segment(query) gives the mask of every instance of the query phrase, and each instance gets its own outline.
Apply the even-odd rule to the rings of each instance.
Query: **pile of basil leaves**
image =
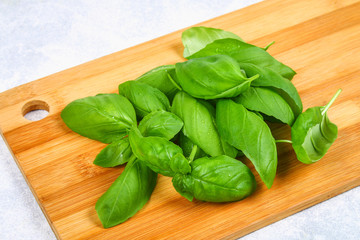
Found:
[[[289,67],[278,61],[266,51],[269,46],[262,48],[246,43],[238,36],[230,32],[218,29],[203,27],[193,27],[183,32],[184,57],[189,60],[171,65],[160,66],[144,74],[135,80],[125,82],[119,85],[119,94],[101,94],[76,100],[67,105],[62,111],[61,116],[66,125],[75,132],[89,138],[109,144],[97,156],[93,164],[104,167],[113,167],[127,163],[123,172],[97,202],[95,207],[104,228],[112,227],[125,221],[143,207],[149,199],[155,187],[158,173],[170,177],[177,192],[190,201],[194,198],[204,201],[215,202],[238,201],[250,195],[256,189],[256,182],[253,174],[248,167],[235,157],[244,155],[251,161],[262,180],[269,189],[272,185],[276,174],[277,164],[277,153],[276,142],[287,142],[291,143],[298,159],[307,164],[315,162],[322,158],[337,137],[337,126],[328,120],[327,111],[341,90],[340,89],[326,106],[309,108],[304,113],[301,99],[291,80],[296,73]],[[291,140],[275,140],[265,120],[280,122],[291,126]]]

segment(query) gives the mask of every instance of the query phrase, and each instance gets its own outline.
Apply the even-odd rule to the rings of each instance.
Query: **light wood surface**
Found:
[[[0,94],[0,126],[2,134],[18,165],[39,203],[56,235],[60,239],[234,239],[359,185],[360,181],[360,94],[360,1],[345,0],[341,1],[320,0],[304,1],[292,0],[288,1],[274,0],[260,3],[205,22],[198,25],[221,28],[236,33],[249,42],[263,47],[272,41],[277,41],[268,51],[298,72],[293,81],[298,89],[305,107],[324,105],[340,87],[344,90],[329,111],[329,118],[339,126],[339,137],[322,160],[312,165],[306,165],[297,161],[291,146],[284,143],[278,145],[279,155],[279,166],[273,187],[268,191],[257,175],[258,188],[253,195],[240,202],[221,204],[208,203],[197,201],[190,202],[176,193],[171,184],[171,179],[161,176],[149,203],[129,221],[110,229],[103,229],[94,209],[95,203],[122,171],[123,167],[105,169],[91,164],[96,155],[105,145],[82,137],[70,131],[61,120],[60,111],[73,100],[98,93],[116,92],[118,84],[135,78],[154,67],[182,61],[181,30],[159,38],[23,85]],[[30,121],[24,118],[23,113],[34,108],[49,109],[50,115],[39,121]],[[289,128],[273,124],[275,138],[289,138]]]

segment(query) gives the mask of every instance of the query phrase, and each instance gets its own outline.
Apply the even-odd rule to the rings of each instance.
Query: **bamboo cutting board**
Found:
[[[171,184],[171,179],[161,176],[149,203],[131,219],[121,225],[108,229],[103,229],[94,209],[95,203],[122,171],[123,167],[105,169],[91,164],[96,155],[105,145],[82,137],[70,131],[61,120],[60,112],[70,102],[79,98],[100,93],[116,92],[119,83],[134,79],[143,73],[157,66],[182,61],[181,31],[173,33],[12,89],[0,94],[0,126],[3,137],[39,203],[57,237],[63,239],[229,239],[239,237],[345,191],[360,185],[360,133],[360,84],[358,84],[360,72],[360,1],[352,0],[335,1],[325,0],[300,1],[294,0],[288,1],[274,0],[260,3],[205,22],[199,25],[221,28],[236,33],[250,43],[263,46],[274,40],[276,44],[268,50],[271,54],[298,72],[293,81],[299,92],[304,104],[304,109],[313,106],[324,105],[340,87],[343,91],[330,110],[329,117],[339,128],[339,137],[322,160],[312,165],[306,165],[297,161],[290,145],[279,144],[279,167],[273,187],[268,191],[257,175],[258,188],[254,194],[243,201],[224,204],[207,203],[196,201],[190,202],[176,193]],[[23,118],[23,114],[34,109],[47,109],[50,113],[46,118],[33,122]],[[289,127],[273,125],[275,138],[289,138]]]

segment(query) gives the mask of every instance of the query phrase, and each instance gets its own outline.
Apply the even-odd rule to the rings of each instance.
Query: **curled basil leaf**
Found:
[[[213,202],[227,202],[240,200],[250,195],[256,189],[256,182],[254,176],[250,170],[246,165],[239,161],[224,155],[210,158],[205,157],[196,160],[191,163],[192,171],[186,175],[176,174],[173,179],[173,184],[175,188],[179,193],[190,201],[194,198],[204,201]]]
[[[226,55],[215,55],[206,57],[193,59],[183,62],[175,64],[176,70],[177,82],[185,92],[192,96],[197,98],[208,99],[228,98],[237,96],[248,89],[252,81],[259,76],[254,76],[248,79],[241,70],[236,60]]]
[[[170,79],[170,77],[176,78],[175,77],[175,65],[164,65],[155,68],[145,73],[135,80],[149,85],[153,87],[158,89],[166,95],[170,101],[172,100],[178,90],[175,85],[174,85]]]
[[[293,69],[278,61],[267,52],[263,49],[253,45],[234,39],[227,38],[229,39],[222,39],[216,40],[212,43],[208,44],[206,47],[194,54],[187,59],[197,58],[221,54],[228,55],[230,56],[240,63],[249,63],[254,64],[261,67],[266,67],[278,73],[285,78],[291,80],[296,73]]]
[[[276,174],[277,162],[277,151],[274,139],[268,126],[258,115],[247,110],[245,107],[230,100],[221,100],[217,102],[216,111],[216,121],[219,132],[223,139],[236,148],[242,151],[245,155],[254,165],[261,178],[269,189],[272,185]]]
[[[100,220],[105,228],[108,228],[114,226],[123,222],[134,215],[147,203],[155,187],[157,179],[157,174],[155,173],[142,162],[137,159],[133,158],[126,166],[122,173],[102,196],[98,200],[95,207]]]
[[[218,39],[231,38],[236,39],[242,41],[242,39],[238,36],[233,33],[219,29],[200,26],[201,27],[193,27],[186,30],[182,33],[182,40],[184,47],[184,58],[189,58],[195,53],[199,51],[205,47],[210,43]]]
[[[168,111],[170,107],[169,101],[165,94],[158,89],[144,83],[136,81],[128,81],[119,85],[119,93],[129,99],[129,100],[133,105],[135,109],[137,115],[141,118],[154,111],[163,110]]]
[[[287,102],[278,94],[270,89],[263,88],[257,87],[250,87],[247,91],[235,98],[235,102],[240,103],[245,107],[250,110],[260,112],[267,115],[275,118],[291,126],[295,119],[294,114],[291,108]]]
[[[240,63],[239,66],[245,71],[247,76],[250,77],[257,75],[260,77],[256,79],[250,85],[256,87],[268,88],[274,91],[279,94],[283,98],[284,98],[291,108],[294,114],[295,118],[302,112],[303,108],[302,102],[297,90],[293,84],[293,83],[276,72],[268,68],[264,67],[257,66],[253,64],[247,63]]]
[[[338,129],[336,125],[330,121],[327,115],[327,111],[335,99],[340,94],[341,90],[339,90],[327,105],[323,107],[313,107],[306,110],[306,111],[299,115],[292,127],[291,130],[292,145],[297,157],[299,161],[308,164],[316,162],[322,158],[336,139],[338,133]]]
[[[136,117],[134,109],[131,103],[124,97],[117,94],[98,94],[100,95],[83,98],[76,100],[67,105],[61,112],[61,116],[66,125],[75,132],[83,136],[106,143],[110,143],[119,140],[127,134],[132,125],[136,124]]]
[[[182,155],[183,151],[179,146],[168,140],[164,138],[160,137],[143,137],[138,129],[135,127],[131,129],[129,135],[129,139],[130,143],[133,153],[137,158],[141,160],[149,167],[154,171],[163,175],[172,177],[176,173],[180,173],[185,174],[191,171],[190,166],[187,159]]]
[[[128,138],[124,138],[120,140],[112,143],[105,147],[96,157],[93,163],[96,165],[103,167],[113,167],[124,164],[124,163],[128,162],[131,156],[132,156],[132,152]]]
[[[176,94],[174,98],[171,110],[174,113],[182,119],[184,123],[184,126],[182,130],[183,134],[191,140],[195,144],[199,147],[207,154],[211,156],[228,155],[231,157],[236,157],[237,152],[234,148],[230,146],[221,139],[216,127],[214,115],[215,111],[213,107],[208,103],[192,97],[186,93],[181,91]]]
[[[153,112],[145,116],[140,122],[138,127],[140,131],[143,136],[152,136],[163,137],[168,140],[172,139],[181,129],[183,127],[183,123],[181,119],[173,113],[164,111],[159,111]]]

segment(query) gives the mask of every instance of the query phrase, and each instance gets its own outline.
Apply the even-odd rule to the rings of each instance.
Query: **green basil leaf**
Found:
[[[179,138],[179,145],[183,150],[183,155],[188,158],[190,156],[195,145],[192,141],[181,132],[180,131]],[[199,147],[197,147],[194,157],[194,159],[197,159],[206,156],[206,153]]]
[[[248,89],[252,81],[259,76],[255,76],[251,78],[247,78],[241,70],[238,63],[232,58],[226,55],[215,55],[206,57],[193,59],[175,64],[176,70],[177,81],[183,90],[192,96],[197,98],[208,99],[214,99],[237,96]]]
[[[198,159],[191,163],[192,170],[191,173],[184,175],[176,174],[173,179],[173,184],[176,190],[183,196],[192,201],[193,197],[199,200],[211,202],[227,202],[240,200],[250,195],[256,189],[256,182],[254,176],[248,167],[240,161],[224,155],[210,158],[205,157]]]
[[[217,156],[226,154],[224,150],[223,145],[228,145],[227,143],[223,143],[223,140],[221,139],[216,127],[214,115],[213,114],[214,110],[209,110],[213,107],[210,104],[204,101],[201,101],[192,97],[186,93],[181,91],[176,94],[174,98],[171,110],[174,113],[183,120],[184,126],[182,130],[183,134],[191,140],[195,144],[199,147],[207,154],[211,156]],[[231,153],[230,157],[235,157],[237,153],[231,146],[227,146],[234,150],[229,152],[227,148],[227,154]]]
[[[250,87],[247,91],[235,98],[234,101],[241,104],[249,110],[256,111],[260,112],[269,116],[271,116],[291,126],[295,120],[293,111],[287,102],[278,94],[270,89],[263,88],[257,87]]]
[[[112,143],[105,147],[96,157],[93,163],[96,165],[103,167],[113,167],[124,164],[124,163],[128,162],[131,156],[132,156],[132,152],[128,138],[124,138],[120,140]]]
[[[147,203],[155,187],[157,179],[157,174],[152,171],[142,162],[135,158],[130,160],[122,173],[102,196],[98,200],[95,206],[95,208],[104,228],[112,227],[125,221],[134,215]]]
[[[143,137],[138,129],[135,127],[131,129],[129,135],[129,139],[130,143],[133,153],[137,158],[141,160],[149,167],[154,171],[163,175],[172,177],[177,172],[185,174],[191,171],[190,166],[187,159],[182,155],[183,151],[179,146],[168,140],[164,138],[160,137]]]
[[[277,163],[277,151],[275,141],[267,124],[258,116],[254,113],[248,111],[245,107],[230,100],[221,100],[217,102],[216,111],[216,121],[219,132],[223,139],[236,148],[242,151],[245,155],[254,165],[256,170],[268,188],[272,186],[276,173]]]
[[[61,116],[66,125],[75,132],[83,136],[106,143],[110,143],[119,140],[127,134],[132,125],[136,124],[136,117],[134,109],[131,103],[124,97],[117,94],[100,94],[100,95],[88,97],[76,100],[67,105],[61,112]]]
[[[293,84],[293,83],[276,72],[268,68],[264,67],[260,67],[256,65],[248,63],[240,63],[239,66],[245,70],[247,76],[250,77],[257,75],[260,77],[256,79],[251,83],[251,86],[258,87],[265,87],[271,89],[275,91],[283,98],[284,98],[291,108],[295,116],[295,118],[302,112],[303,108],[302,102],[297,90]]]
[[[337,138],[338,130],[337,126],[329,120],[327,115],[327,111],[330,106],[335,99],[341,91],[340,89],[332,99],[329,104],[323,107],[313,107],[306,110],[306,111],[299,115],[292,127],[291,130],[292,145],[295,152],[299,161],[308,164],[316,162],[322,158]]]
[[[172,113],[160,110],[160,111],[153,112],[145,116],[140,122],[138,127],[140,131],[143,136],[153,136],[162,137],[168,140],[172,139],[181,129],[183,126],[183,122],[179,117]]]
[[[263,49],[253,45],[252,45],[235,39],[226,39],[222,39],[216,40],[212,43],[208,44],[206,47],[190,56],[186,59],[190,59],[221,54],[229,55],[235,59],[240,63],[249,63],[254,64],[261,67],[266,67],[278,73],[282,76],[290,80],[293,78],[296,73],[293,69],[278,61],[267,52]]]
[[[175,78],[175,65],[164,65],[155,68],[145,73],[135,80],[149,85],[153,87],[158,89],[166,95],[170,101],[172,100],[178,90],[176,87],[169,78],[169,75]]]
[[[165,94],[158,89],[144,83],[136,81],[128,81],[119,85],[119,93],[129,99],[129,100],[133,105],[135,109],[137,115],[141,118],[154,111],[163,110],[168,111],[170,107],[169,101]]]
[[[182,40],[184,47],[184,58],[187,58],[199,51],[214,41],[219,39],[230,38],[236,39],[242,41],[242,39],[238,36],[233,33],[219,29],[214,28],[204,27],[200,26],[202,27],[193,27],[183,31],[182,36]]]

